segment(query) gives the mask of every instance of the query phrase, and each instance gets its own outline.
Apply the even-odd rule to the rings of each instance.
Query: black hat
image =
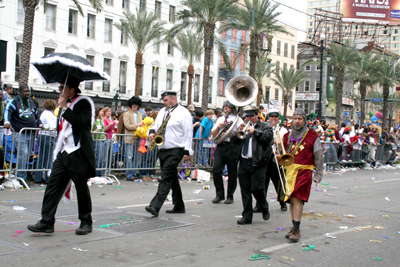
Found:
[[[79,89],[79,85],[81,81],[77,78],[71,75],[68,75],[68,78],[65,76],[63,80],[67,86],[68,85],[70,88],[74,88],[75,89],[75,93],[79,94],[80,92],[81,94],[81,90]],[[66,80],[67,78],[67,81],[65,81]]]
[[[162,100],[165,96],[170,95],[176,96],[177,94],[177,92],[170,90],[164,90],[166,91],[162,91],[161,94],[161,98]]]

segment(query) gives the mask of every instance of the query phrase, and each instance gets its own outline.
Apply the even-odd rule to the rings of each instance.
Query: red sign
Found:
[[[400,19],[400,0],[341,0],[340,12],[342,15],[342,20],[346,21],[365,22],[386,24],[390,21],[397,21],[396,25]]]

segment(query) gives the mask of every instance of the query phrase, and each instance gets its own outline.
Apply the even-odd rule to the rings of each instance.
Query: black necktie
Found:
[[[251,134],[247,134],[245,139],[244,140],[243,152],[243,156],[247,156],[249,147],[249,141],[251,137]]]

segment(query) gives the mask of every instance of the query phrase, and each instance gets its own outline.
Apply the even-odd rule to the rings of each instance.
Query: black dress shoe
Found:
[[[252,221],[249,220],[243,217],[237,221],[237,224],[242,225],[248,224],[252,224]]]
[[[81,223],[80,227],[76,230],[76,234],[79,235],[85,235],[90,233],[91,231],[92,233],[92,225],[89,224],[85,224]]]
[[[51,225],[45,224],[40,221],[39,221],[34,225],[29,225],[27,226],[28,230],[29,230],[33,232],[49,233],[53,233],[54,231],[54,225]]]
[[[269,220],[270,219],[270,215],[269,210],[267,213],[263,213],[262,216],[265,221]]]
[[[224,198],[217,196],[216,198],[212,200],[212,203],[216,204],[224,200]]]
[[[254,206],[253,213],[261,213],[261,209],[257,206],[255,208]]]
[[[157,210],[150,206],[146,206],[145,209],[146,211],[157,217],[159,214],[159,212]]]
[[[287,211],[287,207],[286,203],[282,203],[284,204],[281,204],[281,211]]]
[[[234,198],[227,198],[224,203],[225,204],[232,204],[234,202],[233,199]]]
[[[171,213],[169,214],[178,213],[185,213],[185,209],[178,209],[172,208],[174,209],[166,210],[166,213]]]

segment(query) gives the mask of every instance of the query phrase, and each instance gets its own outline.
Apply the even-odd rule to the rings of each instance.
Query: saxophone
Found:
[[[148,151],[152,151],[158,146],[160,146],[164,144],[164,139],[163,135],[165,134],[165,129],[169,120],[171,116],[171,112],[169,107],[169,114],[167,118],[164,121],[155,134],[153,139],[149,146],[147,148]]]

